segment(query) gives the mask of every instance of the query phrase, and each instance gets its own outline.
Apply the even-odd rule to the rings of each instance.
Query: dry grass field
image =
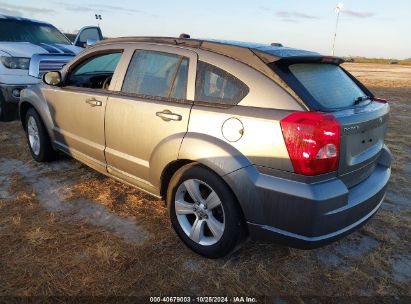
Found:
[[[217,295],[336,296],[411,295],[411,67],[390,65],[354,64],[344,65],[378,96],[389,100],[391,107],[387,142],[394,155],[392,175],[386,199],[380,211],[362,229],[335,243],[320,249],[304,251],[271,244],[248,241],[240,251],[225,259],[207,260],[191,252],[179,240],[171,228],[163,203],[137,190],[101,175],[76,161],[64,156],[51,164],[38,164],[31,160],[19,122],[0,123],[0,296],[63,295]]]

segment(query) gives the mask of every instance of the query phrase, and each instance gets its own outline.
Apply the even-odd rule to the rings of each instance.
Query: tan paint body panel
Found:
[[[250,67],[222,55],[198,50],[199,60],[215,65],[234,75],[249,87],[249,94],[236,106],[224,109],[213,106],[204,106],[195,104],[191,112],[188,138],[190,133],[203,133],[220,140],[216,145],[223,143],[233,146],[253,164],[269,167],[292,172],[293,168],[284,141],[279,121],[291,112],[303,110],[299,104],[287,93],[266,76]],[[238,118],[243,125],[244,133],[239,140],[232,142],[228,141],[223,135],[222,128],[225,121],[231,118]],[[230,162],[230,154],[209,156],[215,157],[217,162],[225,161]],[[180,157],[184,158],[185,154],[192,155],[191,151],[186,153],[185,149],[192,149],[191,145],[183,143]],[[237,170],[244,163],[233,163],[230,169]],[[273,106],[277,109],[267,109]],[[201,162],[200,158],[196,160]]]
[[[150,169],[152,168],[151,160],[158,146],[167,142],[170,136],[173,140],[173,145],[169,146],[166,157],[172,161],[177,159],[181,141],[186,131],[191,107],[189,104],[171,105],[164,102],[155,102],[137,98],[127,97],[110,97],[107,108],[106,121],[106,156],[108,171],[115,175],[133,176],[145,181],[151,186],[157,182],[151,179]],[[159,112],[167,110],[182,116],[182,121],[165,121],[155,115]],[[177,135],[180,140],[176,140],[173,135]]]
[[[160,177],[165,166],[178,158],[178,152],[183,138],[187,129],[192,103],[174,102],[170,100],[150,99],[134,96],[114,95],[109,96],[106,112],[106,123],[105,127],[106,137],[106,148],[105,152],[108,172],[120,178],[127,180],[153,192],[157,192],[160,186]],[[168,46],[159,46],[152,43],[139,46],[129,46],[124,54],[121,62],[130,62],[135,50],[150,50],[181,55],[189,58],[187,93],[188,99],[194,99],[195,77],[197,58],[197,53],[178,47]],[[180,115],[182,119],[178,121],[172,120],[166,121],[156,115],[156,113],[166,111]],[[118,76],[116,91],[120,91],[127,69],[123,67]],[[163,151],[162,146],[167,146],[167,150]]]
[[[251,67],[225,56],[191,47],[148,42],[140,43],[125,42],[116,44],[105,44],[88,48],[80,54],[62,70],[63,78],[77,64],[96,54],[110,50],[121,50],[123,54],[116,69],[108,91],[82,88],[42,86],[42,91],[46,98],[49,110],[43,110],[43,115],[52,117],[47,124],[56,147],[103,173],[125,182],[136,186],[156,196],[160,195],[161,176],[167,165],[178,159],[187,159],[208,165],[219,174],[223,175],[248,165],[256,164],[288,171],[293,171],[283,140],[279,120],[291,112],[304,110],[295,99],[266,76]],[[182,55],[190,59],[187,89],[187,100],[183,102],[150,98],[150,99],[119,93],[130,61],[136,49],[151,50]],[[228,107],[194,105],[196,69],[198,59],[217,66],[236,76],[249,87],[250,91],[238,106]],[[235,142],[230,142],[223,137],[222,126],[229,117],[239,119],[244,127],[244,132],[240,139]],[[165,110],[181,115],[181,121],[164,121],[155,114]],[[87,98],[94,98],[102,102],[102,106],[92,107],[85,102]]]
[[[304,111],[306,110],[288,93],[278,85],[274,81],[255,69],[228,57],[214,53],[209,52],[202,50],[196,50],[199,56],[199,60],[212,64],[230,73],[239,79],[248,86],[250,90],[248,94],[240,101],[239,105],[244,106],[263,108],[271,108],[279,110]]]
[[[285,111],[281,113],[277,110],[271,110],[238,106],[227,109],[216,109],[212,107],[204,106],[194,105],[190,116],[189,133],[199,133],[206,134],[221,140],[218,144],[224,143],[233,147],[248,159],[253,164],[269,167],[292,172],[293,168],[284,141],[279,121],[291,112]],[[236,118],[242,122],[243,126],[243,134],[241,138],[234,142],[230,142],[223,136],[222,127],[225,121],[231,118]],[[208,157],[222,158],[229,162],[231,155],[226,155],[211,155]],[[183,154],[185,149],[191,148],[183,143],[182,150]],[[239,169],[234,166],[233,171]]]
[[[53,121],[53,131],[55,139],[54,144],[64,151],[72,155],[80,158],[84,161],[93,165],[101,167],[101,169],[105,169],[105,160],[104,153],[105,145],[104,122],[105,108],[108,96],[107,92],[97,92],[89,90],[77,90],[75,91],[70,88],[54,88],[43,91],[47,101]],[[85,101],[93,98],[101,102],[101,106],[92,106]]]

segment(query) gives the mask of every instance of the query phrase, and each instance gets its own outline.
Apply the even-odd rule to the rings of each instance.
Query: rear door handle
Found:
[[[164,110],[160,112],[156,112],[156,116],[157,116],[164,120],[165,121],[172,121],[170,120],[176,121],[180,121],[182,120],[182,116],[178,114],[174,113],[173,113],[169,110]]]
[[[93,97],[92,98],[86,99],[86,101],[85,102],[89,104],[89,105],[93,107],[98,106],[102,106],[102,102],[98,100]]]

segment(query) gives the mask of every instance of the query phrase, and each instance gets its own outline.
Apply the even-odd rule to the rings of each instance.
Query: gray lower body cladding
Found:
[[[315,248],[330,242],[357,229],[376,213],[384,198],[387,184],[391,173],[390,164],[391,155],[388,148],[384,147],[373,171],[365,180],[351,188],[347,188],[346,184],[337,177],[323,181],[309,184],[259,173],[254,166],[243,168],[225,176],[225,180],[234,190],[243,210],[251,238],[255,239],[275,241],[299,248]]]

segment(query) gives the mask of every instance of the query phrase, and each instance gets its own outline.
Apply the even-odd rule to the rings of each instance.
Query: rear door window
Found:
[[[210,103],[234,105],[238,104],[248,93],[249,89],[245,84],[235,77],[227,72],[215,66],[199,61],[197,67],[196,92],[195,100]]]
[[[357,98],[367,95],[338,65],[319,63],[296,63],[289,66],[289,70],[301,85],[323,108],[328,109],[341,108],[353,106]]]
[[[133,56],[127,71],[122,88],[122,92],[148,96],[181,99],[186,99],[188,71],[188,58],[173,54],[154,51],[137,50]]]

